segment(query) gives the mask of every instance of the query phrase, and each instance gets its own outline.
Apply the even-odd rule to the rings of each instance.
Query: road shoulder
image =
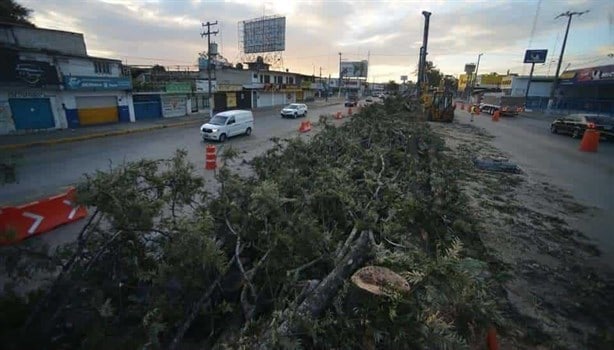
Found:
[[[477,156],[509,157],[492,145],[493,137],[478,127],[459,123],[446,124],[431,124],[434,130],[445,138],[450,153],[464,165],[459,170],[464,192],[468,199],[478,226],[479,235],[490,258],[490,263],[502,285],[499,295],[515,324],[509,325],[509,332],[504,340],[510,348],[526,349],[527,343],[545,345],[549,348],[602,348],[614,340],[606,338],[614,332],[614,308],[612,271],[599,262],[599,249],[581,233],[570,226],[571,220],[581,220],[589,209],[579,204],[563,190],[552,185],[535,179],[528,174],[510,174],[480,171],[474,168],[471,160]]]

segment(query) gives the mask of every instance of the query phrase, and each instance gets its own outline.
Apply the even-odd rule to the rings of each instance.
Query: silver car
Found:
[[[283,108],[280,113],[282,118],[287,117],[289,117],[296,118],[300,116],[303,117],[307,115],[308,107],[304,104],[293,103]]]

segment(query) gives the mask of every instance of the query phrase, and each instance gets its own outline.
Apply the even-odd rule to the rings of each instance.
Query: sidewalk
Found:
[[[4,135],[0,136],[0,151],[46,145],[74,142],[90,139],[134,133],[143,132],[158,129],[190,125],[194,125],[205,122],[207,113],[197,113],[184,117],[166,118],[130,123],[120,123],[86,127],[74,129],[62,129],[18,135]]]

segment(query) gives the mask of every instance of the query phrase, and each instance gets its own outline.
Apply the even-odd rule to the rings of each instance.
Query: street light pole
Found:
[[[212,57],[211,50],[211,43],[210,39],[211,35],[217,35],[219,31],[211,31],[211,26],[215,26],[219,23],[216,21],[212,23],[207,20],[206,24],[202,24],[202,27],[207,27],[207,31],[202,33],[201,32],[201,36],[207,36],[207,62],[208,84],[208,90],[209,112],[209,118],[213,117],[212,112],[213,99],[211,97],[212,86],[211,79],[211,61]]]
[[[564,13],[562,13],[555,17],[555,19],[562,17],[568,17],[568,21],[564,38],[559,59],[557,65],[557,67],[553,83],[551,88],[549,101],[548,106],[549,111],[552,107],[554,102],[554,97],[555,91],[558,85],[559,75],[567,40],[571,22],[573,16],[576,15],[580,16],[590,11],[588,10],[580,12],[572,12],[568,11]]]

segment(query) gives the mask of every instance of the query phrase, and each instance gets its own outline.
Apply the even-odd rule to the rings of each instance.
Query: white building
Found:
[[[134,113],[132,103],[130,78],[123,76],[121,61],[88,56],[83,35],[76,33],[30,27],[13,24],[0,23],[0,114],[0,134],[16,133],[45,129],[72,128],[89,125],[134,121]]]

